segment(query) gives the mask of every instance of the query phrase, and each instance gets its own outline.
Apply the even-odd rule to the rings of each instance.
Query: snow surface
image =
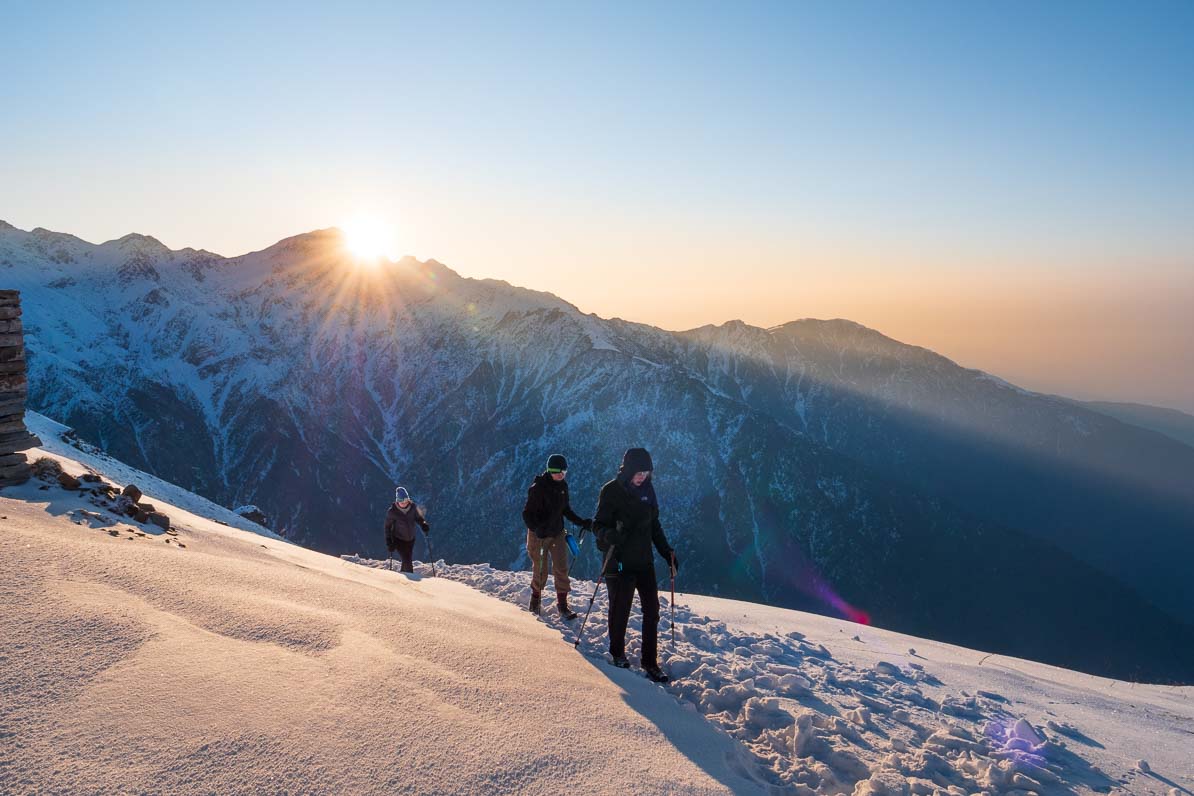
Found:
[[[805,794],[932,793],[1024,793],[1123,792],[1145,794],[1189,793],[1194,784],[1194,688],[1134,685],[1013,658],[998,656],[812,614],[711,597],[682,594],[677,596],[675,641],[673,646],[666,595],[660,632],[663,663],[675,679],[666,691],[739,741],[754,757],[753,774],[777,792]],[[530,573],[499,571],[485,565],[447,565],[438,561],[435,572],[518,605],[526,604]],[[580,649],[598,659],[606,648],[606,592],[602,588],[596,597]],[[549,608],[543,619],[574,643],[578,622],[567,623]],[[628,640],[628,657],[637,659],[640,615],[636,607]],[[593,584],[574,580],[577,595],[586,595],[577,608],[584,613]],[[348,560],[374,567],[386,564],[348,556]]]
[[[486,565],[420,564],[415,576],[384,571],[384,562],[333,558],[286,543],[221,507],[62,439],[63,428],[30,413],[29,424],[46,445],[31,456],[50,455],[76,476],[89,469],[116,483],[135,482],[173,520],[178,536],[157,533],[95,508],[86,495],[36,481],[0,491],[0,793],[54,792],[219,793],[842,793],[1190,793],[1194,785],[1194,688],[1134,686],[802,613],[694,595],[678,596],[674,647],[665,596],[660,657],[676,680],[665,687],[604,663],[606,590],[599,591],[578,655],[572,644],[580,620],[565,624],[551,607],[540,620],[521,609],[529,592],[528,573],[498,571]],[[584,612],[593,584],[577,581],[572,606]],[[627,654],[637,660],[639,615],[634,612]]]
[[[203,505],[112,462],[34,449],[32,456],[51,455],[72,475],[92,470],[115,481],[136,480],[150,500],[174,519],[179,536],[158,535],[95,508],[86,495],[36,481],[0,491],[0,766],[0,793],[575,793],[762,793],[745,772],[749,758],[733,740],[697,718],[657,686],[581,656],[530,615],[454,581],[370,570],[216,521],[171,504]]]

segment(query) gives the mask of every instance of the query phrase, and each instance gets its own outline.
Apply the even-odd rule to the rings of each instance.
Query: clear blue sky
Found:
[[[738,317],[764,326],[797,317],[844,315],[1034,387],[1194,408],[1194,381],[1144,369],[1143,361],[1179,357],[1194,333],[1180,306],[1194,291],[1194,2],[635,4],[338,4],[332,10],[293,4],[0,4],[0,217],[23,228],[46,226],[97,241],[136,231],[233,255],[364,212],[393,221],[400,250],[441,260],[467,275],[492,276],[558,293],[588,310],[679,328]],[[1140,341],[1094,340],[1105,352],[1086,363],[1076,345],[1107,325],[1108,311]],[[1016,357],[1029,340],[1059,343],[1049,356]],[[1110,344],[1125,368],[1101,376]],[[1061,358],[1073,373],[1056,375]]]

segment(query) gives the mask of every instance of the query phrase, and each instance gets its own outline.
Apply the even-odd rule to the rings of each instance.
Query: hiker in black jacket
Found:
[[[391,555],[397,551],[401,559],[401,572],[413,572],[413,551],[416,538],[416,526],[422,527],[423,533],[429,535],[430,527],[421,508],[411,499],[407,490],[398,486],[395,491],[395,502],[390,506],[385,519],[385,538],[387,549]]]
[[[625,635],[634,595],[637,589],[642,610],[642,645],[640,663],[644,672],[655,682],[667,682],[670,678],[658,666],[657,633],[660,610],[652,545],[672,568],[679,564],[660,524],[658,503],[651,479],[653,465],[649,452],[642,448],[627,449],[617,476],[602,487],[593,526],[599,550],[608,554],[604,575],[607,581],[610,605],[608,619],[609,649],[613,665],[626,669],[630,665],[625,656]]]
[[[561,617],[570,620],[577,616],[568,606],[567,599],[570,588],[568,573],[568,549],[564,527],[565,517],[580,528],[591,529],[591,520],[584,519],[573,512],[570,506],[568,485],[566,481],[567,461],[563,455],[554,454],[549,457],[546,470],[535,478],[528,491],[523,516],[527,532],[527,549],[533,566],[532,589],[529,610],[539,615],[541,602],[541,593],[547,582],[549,557]]]

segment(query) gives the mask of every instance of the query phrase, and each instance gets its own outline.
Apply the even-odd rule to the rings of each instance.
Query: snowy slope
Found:
[[[742,743],[755,759],[754,774],[783,793],[1049,793],[1124,792],[1136,794],[1188,793],[1194,785],[1194,687],[1148,686],[1096,677],[1020,659],[1008,658],[801,612],[684,593],[677,594],[675,642],[669,640],[670,621],[660,623],[664,663],[676,679],[667,690]],[[440,565],[437,573],[516,604],[525,604],[530,574],[498,571],[484,565]],[[606,592],[600,589],[580,648],[595,657],[605,648]],[[546,620],[568,641],[576,641],[577,628],[548,610]],[[575,584],[581,594],[592,594],[593,583]],[[637,632],[642,616],[636,609],[630,626]],[[386,563],[344,557],[374,568]],[[627,654],[635,657],[637,638],[631,638]]]
[[[46,792],[665,793],[879,794],[884,793],[1187,793],[1194,784],[1189,741],[1194,720],[1194,688],[1134,686],[797,612],[706,597],[679,595],[675,646],[664,619],[662,661],[677,679],[665,688],[603,662],[605,591],[599,592],[580,653],[573,652],[574,629],[549,610],[541,622],[513,605],[526,602],[527,574],[440,563],[407,577],[366,559],[340,560],[225,524],[237,516],[114,461],[55,443],[46,451],[74,474],[91,470],[115,482],[134,481],[176,521],[176,544],[97,511],[81,495],[34,483],[0,491],[3,611],[0,615],[0,724],[6,740],[0,760],[0,793]],[[60,439],[50,422],[29,417],[42,438]],[[637,610],[628,653],[637,653]]]
[[[30,410],[25,417],[26,427],[42,441],[42,447],[28,453],[29,460],[44,456],[82,466],[89,471],[102,474],[112,483],[121,488],[133,483],[145,493],[179,510],[179,516],[183,522],[210,521],[259,534],[272,539],[281,539],[278,535],[245,518],[235,510],[230,510],[178,486],[132,467],[78,439],[68,427]]]
[[[53,453],[74,476],[88,469],[116,481],[132,477],[176,523],[178,538],[150,532],[99,510],[78,493],[31,483],[0,491],[0,661],[0,793],[572,793],[581,785],[593,793],[761,793],[746,771],[748,758],[728,737],[703,723],[653,684],[580,656],[527,614],[452,581],[370,571],[282,541],[230,527],[202,514],[205,504],[104,459],[85,463]]]

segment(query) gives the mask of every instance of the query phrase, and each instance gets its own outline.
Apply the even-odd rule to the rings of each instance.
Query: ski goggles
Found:
[[[547,468],[547,472],[550,474],[566,474],[568,470],[564,469],[552,468]]]

